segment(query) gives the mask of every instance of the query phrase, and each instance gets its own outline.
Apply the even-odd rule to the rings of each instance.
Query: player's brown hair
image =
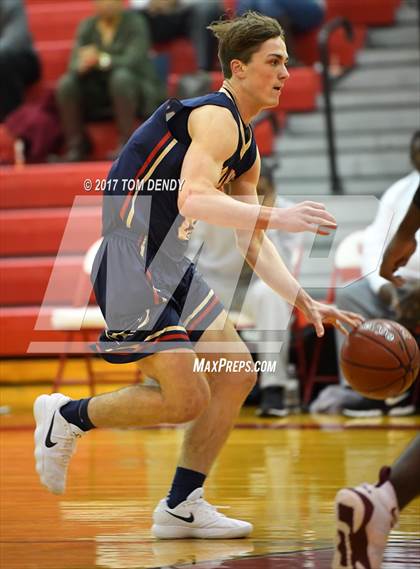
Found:
[[[253,54],[258,50],[260,45],[269,39],[277,37],[284,39],[284,32],[278,21],[272,18],[253,11],[249,11],[240,16],[230,20],[223,19],[212,23],[208,27],[216,37],[219,43],[218,54],[222,69],[225,78],[230,78],[232,74],[230,63],[233,59],[237,59],[245,63],[249,62]]]

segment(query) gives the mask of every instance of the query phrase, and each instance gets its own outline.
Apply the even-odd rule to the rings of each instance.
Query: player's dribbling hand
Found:
[[[323,235],[329,235],[331,231],[336,229],[337,225],[335,218],[328,212],[323,204],[317,202],[305,201],[290,207],[278,209],[276,211],[273,227],[288,232],[302,232],[307,231]]]
[[[328,305],[317,301],[313,301],[312,306],[306,312],[307,319],[314,325],[317,336],[321,338],[324,334],[324,328],[323,324],[331,324],[343,334],[347,335],[350,333],[344,325],[345,324],[352,328],[359,326],[365,319],[359,314],[348,311],[341,310],[332,305]]]

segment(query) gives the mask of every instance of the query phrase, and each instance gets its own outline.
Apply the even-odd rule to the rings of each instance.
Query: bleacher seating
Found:
[[[13,307],[24,302],[30,305],[42,305],[45,293],[55,260],[54,256],[33,257],[23,256],[25,257],[1,258],[0,263],[0,304],[5,307]],[[71,280],[72,273],[80,271],[83,259],[83,255],[69,255],[60,259],[60,267],[57,277],[58,286],[51,291],[51,300],[60,305],[68,305],[72,303],[74,290],[66,284]],[[30,286],[27,286],[28,280],[30,274]]]
[[[94,5],[89,0],[65,0],[65,2],[53,3],[49,0],[27,0],[27,8],[29,23],[42,64],[43,74],[42,80],[28,91],[28,100],[39,98],[44,89],[53,89],[57,80],[66,70],[75,33],[79,22],[94,12]],[[347,67],[354,64],[356,52],[363,45],[365,38],[365,25],[375,23],[390,23],[400,0],[366,0],[362,11],[359,0],[329,0],[327,15],[328,19],[344,13],[355,25],[355,42],[348,42],[341,30],[336,31],[331,38],[330,44],[331,60],[341,66]],[[292,79],[285,89],[279,108],[280,115],[285,111],[300,112],[313,110],[320,86],[317,74],[312,65],[319,58],[316,32],[300,37],[297,47],[298,55],[309,67],[292,69]],[[169,93],[173,94],[180,77],[186,73],[193,73],[196,69],[196,60],[193,46],[188,39],[180,39],[167,44],[154,45],[155,53],[166,53],[169,57]],[[98,123],[89,126],[89,133],[93,139],[93,151],[91,156],[93,160],[104,159],[116,145],[117,135],[115,128],[109,123]],[[0,126],[0,160],[4,162],[10,161],[13,155],[13,138]],[[221,82],[221,73],[214,73],[212,88],[217,89]],[[234,9],[234,2],[229,1],[227,8]],[[381,2],[382,8],[377,10],[377,2]]]
[[[5,210],[25,208],[71,207],[75,196],[84,194],[83,183],[86,178],[93,180],[105,178],[109,168],[109,163],[99,162],[92,163],[67,164],[45,165],[34,165],[17,168],[9,166],[0,169],[0,206],[3,214]]]
[[[100,234],[100,215],[97,200],[72,212],[72,218],[80,229],[62,242],[74,198],[87,195],[82,186],[85,178],[93,180],[105,178],[110,164],[102,161],[80,164],[13,166],[0,167],[0,276],[0,297],[3,308],[0,313],[0,325],[4,331],[0,349],[0,356],[24,355],[32,338],[64,340],[66,335],[56,331],[33,331],[60,246],[64,247],[59,267],[54,268],[55,288],[49,291],[49,303],[63,305],[71,303],[74,277],[79,271],[87,248]],[[29,22],[43,66],[43,80],[29,90],[28,97],[33,100],[46,88],[52,88],[60,75],[65,71],[78,22],[92,13],[95,8],[90,0],[26,0]],[[356,51],[362,47],[365,40],[366,25],[383,25],[392,23],[399,0],[364,0],[362,10],[360,0],[328,0],[327,18],[345,15],[355,24],[355,41],[350,45],[340,30],[331,38],[330,49],[333,60],[344,66],[354,65]],[[278,122],[282,125],[288,112],[312,111],[321,88],[318,73],[311,65],[318,59],[317,33],[301,38],[297,51],[307,67],[291,69],[291,78],[285,88],[277,114]],[[181,74],[195,71],[196,63],[193,47],[188,40],[178,40],[170,44],[155,46],[155,51],[169,53],[169,90],[173,92]],[[90,124],[88,128],[94,143],[93,159],[101,159],[116,145],[117,133],[112,122]],[[256,127],[256,135],[262,155],[270,152],[273,136],[273,126],[266,120]],[[0,124],[0,162],[11,162],[13,158],[13,138]],[[220,73],[213,73],[213,88],[217,89],[222,79]],[[48,323],[50,316],[47,309],[42,318]],[[234,0],[227,0],[226,4],[233,8]]]
[[[29,24],[35,43],[46,41],[50,42],[55,41],[62,42],[66,40],[72,42],[80,21],[94,14],[94,3],[86,0],[61,1],[56,3],[46,1],[42,2],[39,0],[36,2],[30,2],[27,8],[27,12]]]
[[[359,0],[327,0],[327,19],[331,19],[337,17],[344,17],[350,20],[353,24],[360,25],[378,26],[383,25],[389,25],[393,23],[395,19],[395,12],[402,0],[366,0],[362,2]]]
[[[59,250],[64,232],[67,226],[70,212],[68,208],[50,208],[46,209],[27,209],[9,210],[1,213],[0,238],[0,257],[15,257],[37,255],[54,255]],[[78,232],[74,232],[73,238],[64,240],[61,249],[61,253],[65,254],[83,251],[84,243],[94,241],[100,234],[100,208],[72,208],[72,222],[78,225]]]
[[[89,178],[94,181],[105,177],[109,167],[109,163],[96,162],[83,164],[32,165],[20,168],[4,167],[0,170],[0,300],[3,307],[0,313],[0,325],[3,331],[0,355],[20,355],[26,353],[30,340],[38,336],[43,340],[64,340],[65,336],[57,332],[32,332],[54,268],[54,286],[48,287],[48,304],[70,305],[74,294],[75,280],[81,269],[84,254],[89,246],[100,235],[100,194],[96,192],[86,193],[83,187],[84,179]],[[77,196],[83,196],[82,205],[71,209]],[[62,253],[57,264],[56,256],[59,249]]]

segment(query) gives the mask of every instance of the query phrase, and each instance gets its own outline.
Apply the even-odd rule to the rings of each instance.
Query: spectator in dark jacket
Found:
[[[129,6],[136,10],[144,16],[148,23],[153,43],[163,43],[171,41],[180,37],[189,37],[190,21],[191,14],[188,6],[185,6],[183,1],[177,0],[130,0]]]
[[[144,15],[148,22],[153,43],[165,43],[182,37],[191,39],[196,50],[198,70],[209,71],[213,70],[215,62],[217,66],[217,42],[214,36],[207,27],[211,22],[220,18],[225,10],[223,0],[130,0],[130,6]]]
[[[27,20],[22,0],[1,0],[0,5],[0,121],[23,102],[24,90],[26,86],[38,80],[40,76],[40,66],[38,57],[33,48],[32,38],[28,28]]]
[[[191,16],[190,37],[196,49],[197,59],[197,64],[200,71],[212,71],[215,67],[219,69],[219,63],[217,57],[217,42],[214,36],[207,27],[211,22],[219,19],[224,15],[225,11],[224,5],[222,0],[214,0],[211,2],[203,2],[199,0],[183,0],[188,3],[191,11]]]
[[[83,126],[84,119],[96,120],[114,115],[119,132],[121,146],[126,142],[134,129],[136,114],[146,119],[164,98],[164,89],[158,78],[149,54],[150,42],[146,23],[140,15],[124,12],[123,0],[95,0],[97,14],[81,22],[71,57],[68,73],[60,79],[57,90],[57,99],[68,148],[64,161],[79,161],[85,159],[90,149],[90,144]]]

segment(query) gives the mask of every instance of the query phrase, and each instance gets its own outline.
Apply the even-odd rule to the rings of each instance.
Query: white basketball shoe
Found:
[[[380,569],[389,533],[397,525],[399,514],[397,500],[394,488],[389,480],[390,468],[384,467],[380,473],[380,482],[375,486],[368,484],[363,484],[353,488],[343,489],[338,492],[335,503],[336,507],[336,535],[335,550],[332,569]]]
[[[229,518],[217,511],[216,507],[211,505],[203,499],[203,488],[196,488],[186,499],[173,509],[169,508],[165,499],[161,500],[154,512],[153,519],[152,534],[158,539],[180,539],[184,538],[217,539],[245,538],[253,529],[252,524],[244,521]]]
[[[76,426],[66,421],[58,410],[71,399],[58,393],[50,395],[41,395],[35,401],[33,409],[36,425],[34,436],[35,442],[35,453],[36,470],[40,477],[40,482],[55,494],[61,494],[65,492],[68,464],[70,459],[75,451],[76,439],[81,436],[84,432]]]

